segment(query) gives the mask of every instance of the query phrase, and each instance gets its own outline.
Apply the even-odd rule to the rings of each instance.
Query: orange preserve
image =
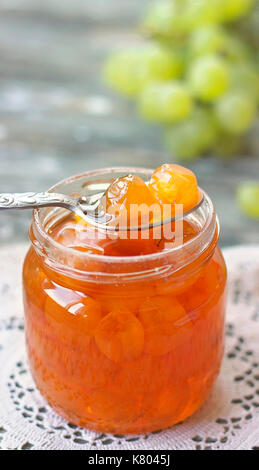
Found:
[[[82,194],[89,197],[103,192],[109,187],[102,199],[105,210],[119,218],[123,215],[126,226],[114,229],[97,228],[78,216],[61,209],[46,208],[34,211],[30,234],[32,244],[26,257],[23,272],[26,339],[31,370],[38,389],[58,413],[72,423],[98,431],[116,433],[140,433],[160,430],[183,420],[199,408],[209,395],[219,371],[223,353],[226,274],[225,264],[218,245],[219,229],[213,205],[208,195],[198,188],[196,178],[190,171],[176,165],[164,165],[155,171],[135,168],[116,168],[93,171],[63,181],[49,191],[69,194]],[[153,203],[162,208],[166,203],[178,217],[167,219],[164,211],[160,219],[149,210]],[[144,202],[144,211],[148,224],[140,231],[140,218],[135,206]],[[129,208],[133,204],[134,230],[129,229]],[[183,211],[181,218],[174,204],[181,204]]]

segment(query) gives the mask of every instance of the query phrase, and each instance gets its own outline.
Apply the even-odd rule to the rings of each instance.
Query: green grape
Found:
[[[129,96],[133,96],[139,92],[140,85],[137,71],[139,68],[140,58],[140,54],[138,50],[131,50],[121,51],[110,56],[106,62],[103,69],[103,73],[104,79],[109,86],[115,90],[121,93]]]
[[[122,51],[114,54],[109,57],[104,67],[103,74],[106,81],[112,88],[126,95],[131,96],[138,94],[149,81],[158,80],[167,80],[180,76],[182,69],[182,65],[179,56],[169,49],[152,43],[138,48]]]
[[[160,44],[164,47],[169,49],[173,55],[175,62],[178,63],[178,76],[173,77],[178,79],[184,77],[190,61],[189,54],[189,46],[187,42],[183,41],[179,42],[171,39],[166,38],[163,39],[159,39],[158,42]]]
[[[225,0],[184,0],[184,13],[186,20],[185,20],[188,25],[189,29],[192,30],[202,25],[217,23],[221,22],[223,16],[224,6]]]
[[[202,25],[221,22],[222,18],[225,0],[160,0],[153,4],[148,11],[143,23],[143,27],[149,32],[156,35],[174,37],[181,36]]]
[[[206,25],[194,30],[189,39],[189,43],[190,53],[191,56],[198,56],[211,54],[223,52],[227,36],[224,30],[220,26],[216,25]]]
[[[186,32],[186,28],[185,19],[183,12],[184,5],[185,0],[183,2],[175,0],[159,0],[152,4],[148,10],[144,19],[142,23],[142,27],[150,33],[157,36],[168,37],[177,36],[181,35]]]
[[[181,75],[183,66],[182,58],[178,50],[175,50],[172,48],[151,43],[151,44],[145,47],[142,52],[142,60],[141,67],[144,85],[152,80],[168,80],[172,78],[177,78]]]
[[[217,130],[213,117],[210,112],[205,109],[200,108],[194,110],[189,118],[168,128],[165,133],[165,138],[168,149],[173,155],[173,156],[183,160],[190,160],[196,158],[204,152],[209,150],[216,140]]]
[[[229,83],[229,71],[228,66],[225,60],[219,57],[212,55],[203,56],[195,60],[191,65],[188,75],[189,86],[195,96],[203,101],[214,101],[227,91]]]
[[[231,81],[230,85],[231,89],[238,90],[248,93],[253,96],[255,101],[257,101],[259,97],[259,79],[258,74],[255,67],[250,63],[244,62],[236,64],[231,67]]]
[[[259,182],[253,182],[251,181],[249,182],[242,183],[239,187],[237,191],[237,201],[239,206],[243,213],[252,218],[259,219]]]
[[[247,131],[253,122],[255,118],[256,114],[256,105],[253,98],[249,94],[242,92],[232,92],[226,95],[220,100],[216,103],[215,109],[215,113],[218,120],[220,126],[226,131],[230,133],[237,134],[241,134]]]
[[[256,1],[252,0],[225,0],[224,9],[224,20],[229,21],[234,21],[247,14],[250,10]]]
[[[174,81],[170,82],[154,82],[149,84],[142,92],[139,97],[139,112],[144,118],[150,121],[156,121],[164,123],[169,123],[184,119],[190,114],[192,106],[192,101],[189,93],[185,86],[178,82]]]

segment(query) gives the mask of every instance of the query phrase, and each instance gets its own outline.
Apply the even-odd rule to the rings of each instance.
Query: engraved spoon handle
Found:
[[[41,207],[56,206],[63,207],[74,211],[78,203],[78,198],[74,198],[70,196],[65,195],[56,193],[42,192],[38,193],[32,192],[28,192],[24,193],[0,193],[0,210],[11,209],[33,209]]]

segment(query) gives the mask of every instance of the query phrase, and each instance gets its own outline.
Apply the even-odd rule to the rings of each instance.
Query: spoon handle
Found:
[[[28,192],[24,193],[0,193],[0,210],[11,209],[33,209],[41,207],[56,206],[64,207],[70,209],[75,206],[76,202],[76,198],[56,193],[42,192],[38,193],[32,192]]]

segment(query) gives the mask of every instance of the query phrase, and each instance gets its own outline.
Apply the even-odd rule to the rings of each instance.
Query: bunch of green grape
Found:
[[[104,77],[109,86],[124,95],[136,100],[138,112],[145,120],[163,124],[166,146],[175,158],[188,160],[204,155],[237,153],[243,137],[252,127],[257,115],[259,92],[258,62],[259,0],[157,0],[149,9],[140,26],[143,33],[143,41],[135,47],[116,52],[108,58],[104,68]]]

